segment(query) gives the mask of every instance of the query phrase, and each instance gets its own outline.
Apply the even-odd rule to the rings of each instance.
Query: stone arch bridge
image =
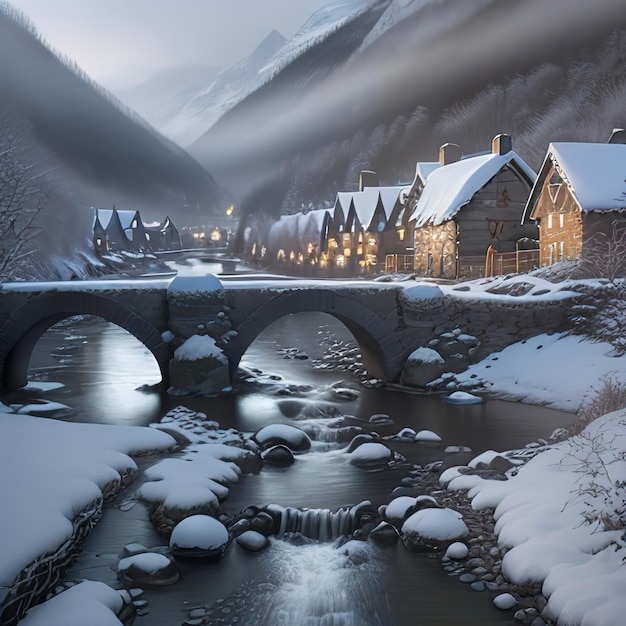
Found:
[[[482,354],[497,350],[523,337],[561,329],[567,308],[562,301],[549,304],[487,303],[443,295],[437,286],[412,283],[385,283],[361,281],[281,280],[255,280],[244,276],[220,280],[210,275],[203,277],[177,277],[173,279],[151,279],[53,282],[43,283],[7,283],[0,285],[0,391],[4,393],[20,388],[27,383],[28,364],[33,350],[41,335],[56,322],[77,315],[96,315],[125,329],[143,343],[156,359],[165,385],[174,384],[171,375],[175,349],[193,335],[210,335],[227,358],[227,378],[232,376],[246,350],[263,330],[285,315],[302,312],[323,312],[334,316],[346,326],[360,346],[365,366],[371,376],[390,382],[398,380],[407,357],[417,347],[426,346],[435,337],[458,328],[479,338]]]

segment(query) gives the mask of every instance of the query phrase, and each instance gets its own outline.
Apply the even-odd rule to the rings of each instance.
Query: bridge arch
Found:
[[[230,339],[224,350],[228,358],[232,377],[235,372],[243,355],[260,333],[273,323],[287,315],[305,312],[320,312],[330,314],[343,323],[352,334],[360,347],[364,364],[369,374],[386,381],[391,381],[398,377],[400,372],[396,357],[406,352],[399,340],[381,317],[352,298],[340,295],[329,289],[304,289],[282,292],[264,303],[235,328],[238,334]]]
[[[99,295],[77,291],[60,292],[52,291],[34,296],[10,315],[3,325],[0,343],[0,380],[3,392],[9,392],[20,388],[27,384],[28,368],[33,349],[44,332],[56,323],[74,315],[95,315],[121,327],[140,341],[154,356],[158,364],[163,382],[167,384],[169,373],[170,347],[163,340],[159,331],[135,313],[118,302]]]

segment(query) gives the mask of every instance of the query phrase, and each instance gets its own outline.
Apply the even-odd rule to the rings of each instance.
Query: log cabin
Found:
[[[440,151],[440,166],[429,174],[410,218],[414,236],[414,268],[417,274],[448,279],[473,278],[485,275],[488,251],[515,254],[520,242],[538,239],[537,225],[523,221],[524,209],[537,174],[512,150],[511,136],[502,134],[493,138],[491,152],[461,158],[460,149],[454,144],[445,144]]]
[[[525,219],[538,221],[540,233],[540,262],[543,267],[561,260],[584,258],[591,252],[599,234],[611,235],[613,223],[617,220],[626,217],[626,147],[622,135],[614,134],[609,143],[560,142],[550,144],[525,209]]]

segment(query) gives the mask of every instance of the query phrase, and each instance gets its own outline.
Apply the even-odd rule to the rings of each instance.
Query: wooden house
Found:
[[[144,224],[141,218],[139,211],[127,210],[118,210],[117,213],[122,227],[131,246],[126,250],[141,253],[150,252],[151,248]]]
[[[498,135],[493,139],[491,152],[453,160],[443,157],[443,164],[429,174],[410,218],[414,235],[414,270],[423,275],[449,279],[477,277],[485,274],[487,253],[490,249],[502,253],[516,253],[520,241],[536,240],[539,232],[534,224],[522,223],[525,206],[537,174],[512,150],[511,138],[507,135]],[[460,150],[452,144],[446,144],[441,151],[451,151],[460,157]]]
[[[95,252],[99,255],[103,255],[109,253],[109,243],[106,230],[101,221],[98,213],[98,209],[93,209],[94,218],[93,219],[93,226],[92,239]]]
[[[106,241],[106,248],[108,251],[117,252],[124,250],[132,250],[132,244],[128,238],[124,228],[121,223],[119,215],[116,209],[103,209],[99,208],[95,209],[97,222],[104,229]]]
[[[182,249],[181,237],[178,230],[168,215],[161,223],[156,223],[153,225],[144,224],[145,233],[152,251],[169,251]]]
[[[540,238],[540,260],[542,267],[563,259],[574,259],[584,257],[592,248],[599,232],[610,235],[613,223],[617,219],[626,217],[626,144],[613,142],[620,137],[615,135],[609,143],[551,143],[525,209],[525,218],[539,222]]]
[[[352,273],[371,273],[384,269],[386,254],[405,252],[404,233],[399,234],[396,226],[404,207],[404,197],[405,185],[391,186],[379,186],[376,173],[364,170],[360,175],[359,190],[354,192],[338,192],[336,198],[328,230],[327,258],[329,265],[347,269]]]

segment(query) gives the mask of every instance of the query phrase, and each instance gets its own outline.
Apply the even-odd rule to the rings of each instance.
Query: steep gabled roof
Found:
[[[506,165],[510,165],[532,185],[536,178],[535,172],[512,150],[503,155],[490,153],[467,157],[459,161],[441,166],[429,174],[422,194],[410,219],[415,221],[416,228],[428,224],[438,225],[455,217],[461,207],[470,202],[473,196]]]
[[[550,144],[539,174],[526,206],[524,215],[530,219],[547,178],[552,170],[553,165],[569,188],[574,198],[582,211],[608,211],[613,210],[626,211],[626,144],[609,143],[559,142]]]

